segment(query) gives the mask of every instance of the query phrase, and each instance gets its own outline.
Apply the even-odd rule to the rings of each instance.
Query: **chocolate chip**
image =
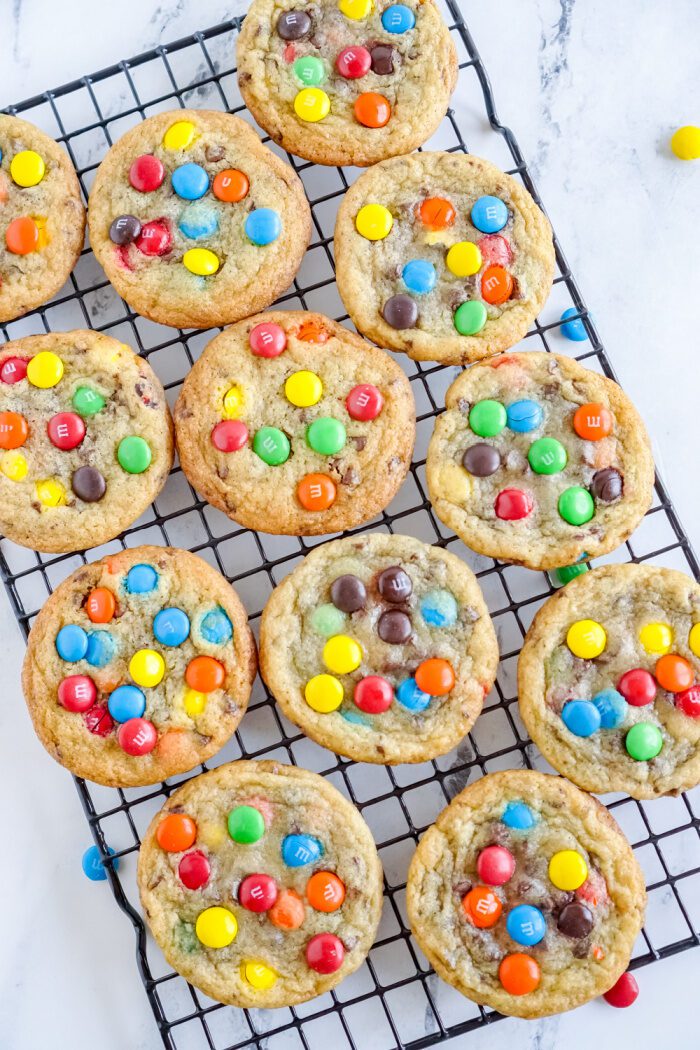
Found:
[[[588,936],[594,925],[593,915],[587,907],[578,901],[575,901],[566,905],[559,914],[557,924],[559,931],[566,936],[579,939]]]
[[[205,155],[206,160],[211,163],[215,163],[221,161],[225,155],[225,150],[223,146],[216,144],[206,146]]]
[[[611,503],[619,499],[623,493],[623,477],[621,473],[613,468],[605,468],[596,472],[593,476],[591,483],[591,491],[594,497],[598,500],[605,503]]]
[[[497,449],[486,443],[477,443],[466,450],[462,459],[463,466],[469,473],[477,477],[486,477],[492,475],[499,469],[501,462],[501,457]]]
[[[335,579],[331,585],[330,591],[332,603],[341,611],[351,613],[359,610],[365,607],[367,595],[365,585],[356,575],[346,574]]]
[[[358,452],[362,451],[365,447],[367,442],[367,438],[363,436],[356,437],[352,437],[352,441],[355,447]]]
[[[118,245],[126,245],[132,243],[139,235],[141,231],[141,223],[137,217],[128,214],[117,217],[110,226],[109,235],[112,242]]]
[[[382,44],[378,44],[372,48],[370,52],[371,60],[371,68],[374,73],[382,76],[394,73],[394,49],[390,45]]]
[[[378,634],[382,641],[392,644],[403,644],[411,637],[412,629],[410,617],[404,612],[395,609],[386,611],[380,616],[377,627]]]
[[[393,603],[402,603],[412,594],[412,581],[406,572],[398,566],[391,566],[383,571],[380,575],[377,582],[379,592],[384,599]]]
[[[416,327],[419,312],[416,302],[405,294],[400,293],[390,298],[384,305],[381,312],[384,319],[390,326],[398,330]]]
[[[72,475],[72,489],[76,496],[85,502],[91,503],[100,501],[106,492],[106,483],[104,477],[95,467],[84,466],[77,469]]]
[[[277,30],[278,34],[283,40],[294,41],[302,39],[308,35],[311,29],[311,18],[305,11],[293,10],[292,11],[284,12],[279,16],[277,23]]]

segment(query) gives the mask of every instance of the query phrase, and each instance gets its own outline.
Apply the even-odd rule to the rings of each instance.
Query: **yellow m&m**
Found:
[[[360,235],[372,241],[384,239],[392,229],[393,223],[393,217],[391,213],[385,206],[378,204],[369,204],[362,207],[357,213],[355,222],[356,228]]]
[[[27,378],[32,385],[44,389],[51,388],[57,385],[63,376],[64,368],[62,360],[54,353],[50,351],[41,351],[30,360],[27,367]]]
[[[323,661],[327,668],[335,674],[347,674],[357,669],[362,661],[363,651],[358,642],[346,635],[335,635],[326,642],[323,649]]]
[[[482,265],[482,255],[476,244],[467,241],[454,244],[449,250],[446,257],[446,264],[449,270],[457,277],[466,277],[477,273]]]
[[[278,978],[277,973],[263,963],[258,961],[248,961],[243,963],[241,968],[243,977],[251,986],[258,990],[269,990],[274,986]]]
[[[586,881],[588,874],[586,861],[581,854],[573,850],[563,850],[554,854],[550,860],[548,872],[551,882],[559,889],[565,891],[573,891],[577,889]]]
[[[169,150],[188,150],[193,144],[196,137],[196,129],[194,124],[189,121],[178,121],[167,130],[163,138],[163,147]]]
[[[691,629],[689,633],[688,642],[689,647],[694,655],[700,657],[700,623],[696,623]]]
[[[0,460],[0,469],[7,478],[13,481],[20,481],[26,476],[28,469],[27,461],[21,453],[13,450],[8,450],[2,456]]]
[[[158,685],[165,675],[165,664],[162,655],[155,650],[147,649],[137,650],[132,657],[129,664],[129,673],[136,684],[145,688],[150,688]]]
[[[673,152],[679,159],[686,160],[691,160],[700,158],[700,127],[689,125],[679,128],[673,135],[671,141],[671,148]]]
[[[323,391],[322,382],[316,374],[307,370],[302,370],[289,376],[285,383],[285,395],[290,403],[298,407],[309,407],[315,405],[321,398]]]
[[[336,677],[326,674],[321,674],[313,677],[306,684],[304,692],[306,703],[314,710],[320,713],[330,713],[339,707],[343,699],[343,687]]]
[[[200,913],[196,921],[195,932],[201,943],[210,948],[222,948],[228,946],[236,937],[238,930],[238,924],[235,916],[229,909],[218,906],[213,906]]]
[[[367,18],[372,10],[373,4],[373,0],[339,0],[338,7],[342,14],[349,19],[358,21]]]
[[[566,639],[567,645],[573,654],[582,659],[593,659],[600,655],[605,649],[607,638],[604,628],[597,622],[589,619],[585,619],[576,622],[570,626]]]
[[[294,100],[294,106],[295,112],[300,119],[309,122],[318,122],[325,118],[330,110],[330,100],[325,91],[315,87],[311,87],[300,90]]]
[[[33,150],[26,150],[18,153],[13,157],[10,166],[10,173],[13,180],[17,185],[26,188],[36,186],[43,178],[45,174],[45,163],[41,156]]]
[[[194,248],[185,252],[182,261],[184,266],[192,273],[199,276],[209,276],[214,274],[218,271],[220,264],[219,260],[215,253],[208,249],[200,248]]]
[[[662,623],[651,623],[643,626],[639,632],[639,639],[642,646],[646,652],[655,655],[663,655],[669,652],[673,643],[673,633],[672,629],[669,625]]]
[[[223,414],[225,418],[232,419],[238,418],[241,414],[243,407],[243,389],[237,384],[233,384],[227,391],[223,399]]]
[[[66,491],[64,487],[61,483],[51,479],[44,479],[46,480],[37,481],[35,487],[36,496],[40,503],[47,507],[54,507],[66,505]]]
[[[206,695],[196,690],[189,688],[185,693],[183,703],[186,714],[192,719],[204,711],[206,704]]]

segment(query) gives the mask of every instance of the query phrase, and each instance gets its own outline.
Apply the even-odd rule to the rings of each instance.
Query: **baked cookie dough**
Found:
[[[362,964],[375,938],[382,908],[382,869],[370,831],[357,810],[327,780],[306,770],[269,761],[241,761],[228,764],[191,780],[173,794],[147,830],[139,855],[138,882],[146,920],[169,964],[205,994],[224,1003],[251,1008],[273,1008],[301,1003],[330,990]]]
[[[434,0],[407,0],[403,3],[369,0],[254,0],[244,21],[237,45],[238,81],[244,101],[261,127],[285,150],[319,164],[368,166],[388,157],[411,152],[433,135],[444,116],[457,81],[458,67],[455,46]]]
[[[291,167],[262,145],[257,135],[245,121],[231,114],[202,110],[179,110],[152,116],[128,132],[113,146],[98,169],[89,200],[89,226],[92,249],[116,290],[136,312],[156,322],[182,328],[203,328],[231,323],[272,303],[291,283],[308,244],[311,226],[310,211],[300,180]]]
[[[487,161],[471,155],[424,152],[384,161],[359,177],[345,195],[337,215],[334,245],[338,290],[357,329],[380,345],[407,353],[413,359],[455,364],[469,363],[509,349],[525,335],[549,294],[553,277],[554,251],[550,224],[524,186]]]
[[[580,786],[595,793],[624,792],[643,800],[691,788],[700,783],[700,586],[684,573],[650,565],[622,564],[598,568],[570,582],[540,608],[527,634],[518,663],[520,711],[530,734],[550,764]]]
[[[180,462],[191,484],[213,505],[247,528],[276,534],[309,535],[340,531],[369,520],[386,506],[395,495],[410,465],[415,433],[415,408],[409,380],[391,357],[323,315],[303,312],[267,312],[240,322],[212,340],[187,377],[174,410]]]
[[[395,534],[373,533],[333,541],[311,552],[273,592],[263,612],[260,636],[261,673],[286,716],[316,742],[354,760],[391,764],[427,761],[456,747],[471,728],[494,681],[499,660],[496,635],[478,583],[469,568],[453,554],[410,537]]]
[[[646,898],[644,879],[633,853],[616,822],[599,802],[561,778],[526,770],[488,774],[458,794],[422,838],[410,865],[407,890],[408,918],[417,941],[438,974],[468,998],[508,1015],[532,1018],[570,1010],[609,990],[626,968],[643,920]]]
[[[572,359],[539,351],[504,356],[468,369],[447,390],[445,412],[437,418],[427,457],[428,490],[435,512],[469,547],[481,554],[534,569],[550,569],[606,554],[624,542],[637,526],[652,502],[654,469],[646,428],[633,405],[615,382],[588,370]]]
[[[149,364],[117,339],[91,331],[81,330],[27,337],[6,344],[0,350],[0,529],[12,541],[43,552],[66,552],[95,547],[110,540],[134,522],[154,500],[165,483],[173,460],[172,422],[162,386]]]
[[[170,776],[188,771],[220,750],[236,729],[245,711],[256,670],[255,645],[243,606],[227,581],[199,557],[186,551],[147,545],[127,550],[81,567],[55,589],[32,626],[21,681],[35,731],[49,754],[73,773],[104,785],[124,787],[156,783]]]
[[[0,322],[10,321],[48,301],[64,284],[77,262],[84,244],[85,214],[77,175],[67,154],[56,142],[33,125],[16,117],[0,114],[0,262]]]

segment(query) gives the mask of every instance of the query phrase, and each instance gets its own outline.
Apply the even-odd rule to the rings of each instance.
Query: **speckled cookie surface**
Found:
[[[63,552],[95,547],[110,540],[137,519],[155,499],[165,483],[173,460],[172,424],[163,388],[149,364],[118,340],[96,332],[81,330],[27,337],[4,345],[0,351],[0,529],[13,541],[40,551]]]
[[[617,384],[563,356],[530,351],[507,356],[470,368],[457,378],[446,394],[446,411],[438,417],[428,450],[427,475],[430,499],[438,516],[472,549],[485,555],[538,570],[570,565],[585,554],[593,558],[615,549],[632,533],[651,504],[654,470],[649,441],[643,422],[631,402]]]
[[[310,211],[300,180],[291,167],[263,146],[249,124],[233,115],[203,110],[178,110],[149,118],[125,134],[108,153],[97,171],[89,202],[90,239],[94,252],[112,284],[135,311],[157,322],[184,328],[199,328],[229,324],[270,304],[290,283],[303,257],[310,236]]]
[[[255,646],[243,606],[226,580],[205,562],[188,551],[144,545],[78,568],[49,598],[32,627],[22,674],[24,692],[37,735],[52,757],[77,775],[111,787],[150,784],[191,769],[217,752],[233,733],[245,712],[256,667]]]
[[[335,226],[335,255],[339,293],[357,329],[380,345],[405,352],[413,359],[466,364],[508,349],[524,336],[546,300],[552,284],[554,253],[550,224],[525,188],[492,164],[472,155],[424,152],[384,161],[359,177],[343,198]]]
[[[355,760],[383,763],[420,762],[447,752],[461,741],[475,721],[495,678],[498,659],[496,635],[478,584],[469,568],[451,553],[407,536],[374,533],[330,542],[312,552],[274,591],[263,612],[260,640],[261,673],[287,717],[318,743]]]
[[[412,0],[396,5],[384,0],[319,0],[305,4],[304,0],[255,0],[248,11],[237,45],[239,84],[244,100],[260,125],[286,150],[319,164],[367,166],[391,156],[412,152],[433,134],[446,112],[457,77],[457,55],[450,34],[433,0]]]
[[[382,907],[382,869],[370,831],[356,809],[326,779],[305,770],[269,761],[241,761],[226,765],[193,779],[174,793],[152,822],[144,838],[139,857],[138,880],[145,917],[168,962],[191,983],[218,1001],[251,1008],[278,1007],[303,1002],[332,988],[361,965],[375,937]],[[183,819],[189,821],[189,835],[174,837]]]
[[[16,117],[0,114],[0,210],[3,216],[0,231],[0,322],[9,321],[46,302],[61,288],[76,264],[84,244],[85,212],[75,171],[64,149],[33,125]]]
[[[650,565],[625,564],[601,567],[573,580],[543,605],[530,626],[520,657],[518,670],[520,711],[533,739],[550,763],[581,787],[598,793],[624,791],[641,800],[690,788],[700,783],[700,586],[684,573]]]
[[[364,522],[384,508],[396,494],[410,463],[415,431],[415,405],[407,376],[390,356],[321,314],[270,311],[247,319],[214,338],[187,377],[174,411],[181,464],[192,485],[212,504],[246,527],[277,534],[307,535],[339,531]]]
[[[539,1017],[571,1009],[607,991],[625,969],[643,921],[646,898],[643,876],[633,853],[615,821],[601,804],[563,779],[523,769],[489,774],[459,793],[422,838],[409,868],[407,901],[410,924],[418,942],[439,975],[472,1000],[512,1016]]]

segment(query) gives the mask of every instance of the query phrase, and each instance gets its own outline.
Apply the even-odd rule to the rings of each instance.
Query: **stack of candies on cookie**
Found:
[[[191,553],[167,548],[138,547],[79,569],[59,586],[46,603],[31,632],[23,673],[24,691],[37,732],[50,753],[76,773],[100,783],[127,784],[153,783],[194,766],[218,750],[234,731],[246,707],[255,668],[255,651],[244,611],[231,587],[217,572]]]
[[[178,793],[153,822],[145,838],[139,865],[139,880],[143,902],[155,936],[176,969],[215,998],[248,1006],[277,1006],[302,1001],[329,988],[359,965],[372,941],[381,909],[381,870],[370,832],[355,809],[317,775],[268,762],[239,762],[195,779]]]

